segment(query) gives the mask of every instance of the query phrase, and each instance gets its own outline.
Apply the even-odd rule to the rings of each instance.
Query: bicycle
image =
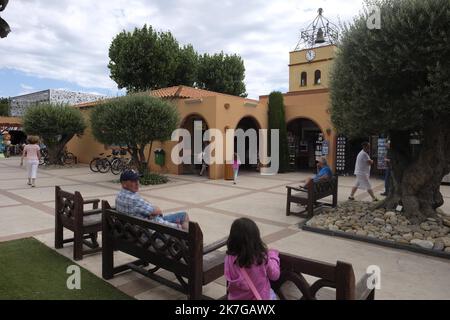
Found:
[[[111,168],[111,163],[108,158],[112,157],[109,155],[105,157],[103,152],[97,157],[93,158],[90,163],[90,170],[93,172],[107,173]]]
[[[122,168],[129,158],[124,158],[124,157],[127,153],[128,152],[124,149],[119,150],[114,150],[113,152],[114,158],[111,162],[111,172],[116,175],[122,172]],[[120,154],[120,157],[117,157],[118,154]]]
[[[72,153],[65,150],[64,150],[59,161],[61,165],[70,165],[76,163],[76,156]],[[39,151],[41,152],[41,156],[39,161],[39,165],[48,165],[50,164],[50,160],[47,148],[43,148]]]
[[[120,158],[119,161],[116,162],[114,167],[111,167],[111,172],[116,175],[121,173],[126,170],[136,170],[138,166],[137,165],[134,160],[130,157],[131,158]]]

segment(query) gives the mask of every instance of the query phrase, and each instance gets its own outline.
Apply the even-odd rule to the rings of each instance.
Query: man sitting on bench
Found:
[[[163,215],[161,209],[158,207],[153,205],[145,200],[138,194],[139,186],[139,175],[135,172],[131,170],[126,170],[121,174],[120,179],[122,189],[117,196],[115,202],[117,211],[122,213],[149,219],[155,222],[170,226],[176,228],[187,230],[189,223],[189,218],[186,212],[179,212],[171,214]]]
[[[327,161],[325,157],[320,157],[318,161],[317,160],[317,165],[318,173],[312,177],[306,179],[305,184],[301,187],[306,189],[312,183],[331,179],[333,175],[331,170],[327,164]]]

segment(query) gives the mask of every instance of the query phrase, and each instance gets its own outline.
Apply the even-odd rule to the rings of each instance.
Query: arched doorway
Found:
[[[296,171],[301,170],[305,170],[309,171],[316,168],[316,159],[320,156],[322,151],[321,146],[322,148],[323,133],[317,123],[307,118],[296,118],[287,123],[288,146],[289,154],[289,160],[291,169]]]
[[[242,129],[246,133],[243,140],[243,150],[245,153],[245,155],[239,155],[240,157],[241,165],[240,169],[247,171],[254,171],[258,170],[259,152],[259,130],[261,127],[258,122],[254,117],[250,116],[244,116],[238,123],[235,130]],[[234,151],[239,153],[238,146],[237,136],[235,134],[234,147]],[[251,137],[253,134],[251,129],[254,129],[255,136]]]
[[[191,149],[189,150],[184,149],[183,152],[187,152],[191,158],[191,164],[181,164],[179,170],[179,174],[200,174],[202,166],[201,164],[196,164],[195,161],[199,156],[199,154],[195,154],[194,147],[194,141],[195,133],[201,136],[202,150],[204,150],[205,146],[205,142],[203,142],[203,136],[206,130],[208,130],[208,125],[205,119],[201,115],[197,114],[191,114],[184,118],[181,123],[180,127],[189,131],[191,139],[190,144]],[[202,176],[209,177],[209,166],[207,172],[202,172]]]

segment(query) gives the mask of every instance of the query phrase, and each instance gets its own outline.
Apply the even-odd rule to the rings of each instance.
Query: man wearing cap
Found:
[[[116,197],[116,210],[119,212],[152,220],[155,222],[167,225],[176,228],[180,228],[186,230],[188,230],[189,218],[186,212],[179,212],[171,214],[163,215],[161,209],[158,207],[153,205],[145,200],[138,194],[139,186],[139,175],[135,172],[131,170],[125,170],[120,177],[120,181],[122,185],[122,189]]]

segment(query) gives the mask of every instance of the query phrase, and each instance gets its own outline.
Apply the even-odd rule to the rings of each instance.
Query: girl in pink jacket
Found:
[[[274,281],[278,279],[280,275],[280,263],[278,250],[268,250],[266,246],[261,239],[259,230],[255,222],[247,218],[240,218],[233,222],[227,244],[227,253],[225,260],[224,274],[228,283],[228,300],[275,300],[276,297],[270,286],[270,280]]]

